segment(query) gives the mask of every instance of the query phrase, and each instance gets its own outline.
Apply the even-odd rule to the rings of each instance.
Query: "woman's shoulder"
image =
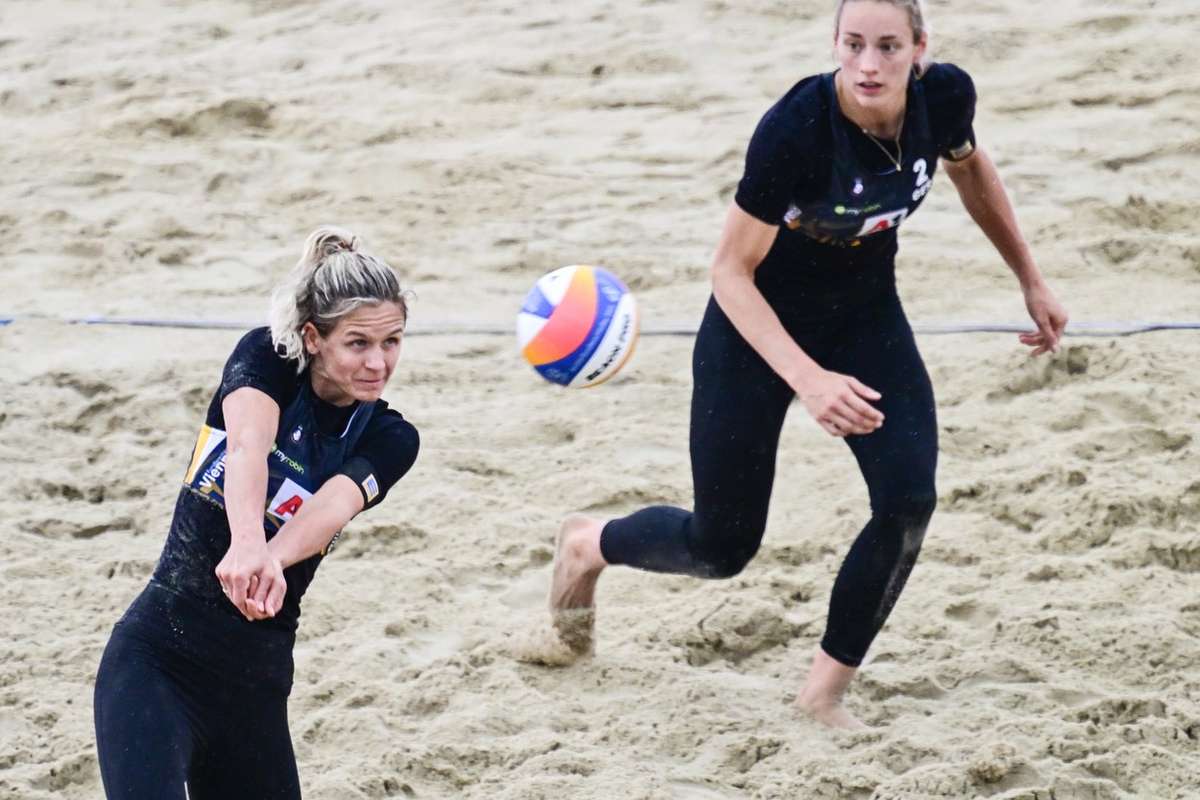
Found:
[[[299,378],[296,362],[288,359],[282,354],[274,342],[269,327],[264,326],[252,329],[243,335],[231,353],[230,362],[239,361],[281,375],[286,375],[293,378],[298,382]]]
[[[925,90],[927,101],[931,103],[953,102],[966,98],[975,99],[974,82],[967,72],[955,64],[938,62],[930,65],[921,76],[921,82]]]
[[[829,138],[830,98],[828,75],[814,75],[802,79],[794,85],[767,110],[757,125],[750,148],[774,153],[787,152],[793,158],[802,160],[811,153],[819,151]]]
[[[277,351],[272,340],[269,327],[264,326],[250,329],[243,335],[235,346],[233,353],[244,357],[265,360],[284,360]]]
[[[371,417],[367,424],[365,436],[373,440],[384,439],[419,446],[419,434],[416,427],[397,410],[389,406],[388,402],[378,399],[374,404]]]
[[[355,454],[366,458],[377,472],[385,491],[409,470],[416,461],[420,448],[420,436],[415,426],[398,411],[389,407],[384,400],[375,401],[373,412],[361,439],[355,449]]]
[[[827,118],[830,105],[827,74],[818,74],[803,78],[791,87],[764,115],[764,121],[769,119],[794,130],[801,130],[812,126]]]
[[[219,394],[220,400],[238,388],[248,386],[263,391],[273,398],[282,408],[295,392],[301,379],[297,371],[295,362],[288,360],[278,352],[273,342],[269,327],[260,327],[249,331],[241,337],[226,362]]]

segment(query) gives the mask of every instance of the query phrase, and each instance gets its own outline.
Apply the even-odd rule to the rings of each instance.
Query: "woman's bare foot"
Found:
[[[578,514],[571,514],[564,520],[557,539],[552,582],[549,598],[549,604],[551,612],[594,607],[595,588],[600,574],[607,564],[600,550],[600,537],[604,521]]]
[[[595,588],[600,574],[606,565],[600,550],[600,535],[603,528],[603,521],[573,513],[567,517],[559,531],[549,603],[553,628],[562,644],[577,657],[592,654],[594,647],[594,604]]]
[[[551,666],[566,666],[593,652],[594,604],[595,588],[600,574],[606,565],[600,550],[599,543],[604,521],[573,513],[565,519],[558,535],[549,599],[550,627],[535,632],[517,648],[515,655],[519,660]]]
[[[858,669],[842,664],[818,648],[806,682],[794,702],[798,710],[818,722],[829,727],[847,730],[862,730],[868,727],[849,712],[842,703],[847,688]]]

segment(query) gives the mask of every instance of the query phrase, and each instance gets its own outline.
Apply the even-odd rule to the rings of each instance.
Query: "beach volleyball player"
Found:
[[[972,125],[976,94],[967,73],[951,64],[927,63],[928,34],[918,0],[844,0],[836,5],[834,47],[839,70],[802,79],[764,114],[751,140],[743,174],[725,221],[712,266],[713,293],[694,346],[690,444],[694,484],[694,511],[654,506],[615,520],[568,517],[559,536],[550,601],[558,645],[574,657],[589,652],[595,582],[605,566],[621,564],[646,570],[720,579],[738,574],[755,555],[764,532],[781,424],[794,396],[827,434],[846,439],[869,489],[870,517],[847,554],[832,589],[826,630],[796,704],[828,726],[858,727],[842,703],[844,692],[905,585],[936,503],[937,428],[933,390],[896,292],[894,269],[898,228],[924,200],[941,159],[967,210],[1017,276],[1035,330],[1019,337],[1036,355],[1057,349],[1068,316],[1045,282],[1021,234],[994,164],[976,142]]]
[[[398,360],[407,314],[406,298],[391,267],[360,249],[352,233],[326,226],[309,236],[296,269],[273,296],[270,327],[252,330],[242,338],[227,361],[185,475],[164,549],[150,582],[115,626],[100,665],[95,691],[95,722],[101,778],[109,799],[227,800],[301,797],[287,719],[287,702],[293,675],[292,655],[302,596],[343,525],[362,510],[378,504],[415,461],[420,440],[414,427],[379,398]]]

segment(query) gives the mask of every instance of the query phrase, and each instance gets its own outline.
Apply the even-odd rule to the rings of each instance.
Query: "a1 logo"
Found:
[[[912,200],[916,202],[920,201],[929,191],[932,185],[932,181],[927,171],[928,167],[926,160],[922,158],[914,162],[913,171],[917,174],[916,187],[912,195]]]
[[[866,218],[860,230],[856,235],[862,237],[880,233],[898,226],[907,217],[908,209],[899,209],[892,211],[886,212]]]
[[[283,483],[270,502],[267,507],[267,511],[274,516],[285,521],[290,520],[294,514],[298,511],[305,501],[312,497],[311,493],[290,479],[285,479]]]

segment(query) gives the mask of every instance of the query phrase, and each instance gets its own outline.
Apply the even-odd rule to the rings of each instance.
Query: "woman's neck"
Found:
[[[906,109],[907,89],[892,103],[879,109],[866,109],[857,102],[852,93],[844,89],[842,84],[843,74],[840,70],[835,75],[834,81],[836,97],[841,113],[854,124],[871,135],[880,139],[893,140],[899,137]]]
[[[320,370],[315,363],[310,371],[310,381],[314,395],[319,399],[333,406],[345,407],[355,403],[355,398],[347,393]]]

